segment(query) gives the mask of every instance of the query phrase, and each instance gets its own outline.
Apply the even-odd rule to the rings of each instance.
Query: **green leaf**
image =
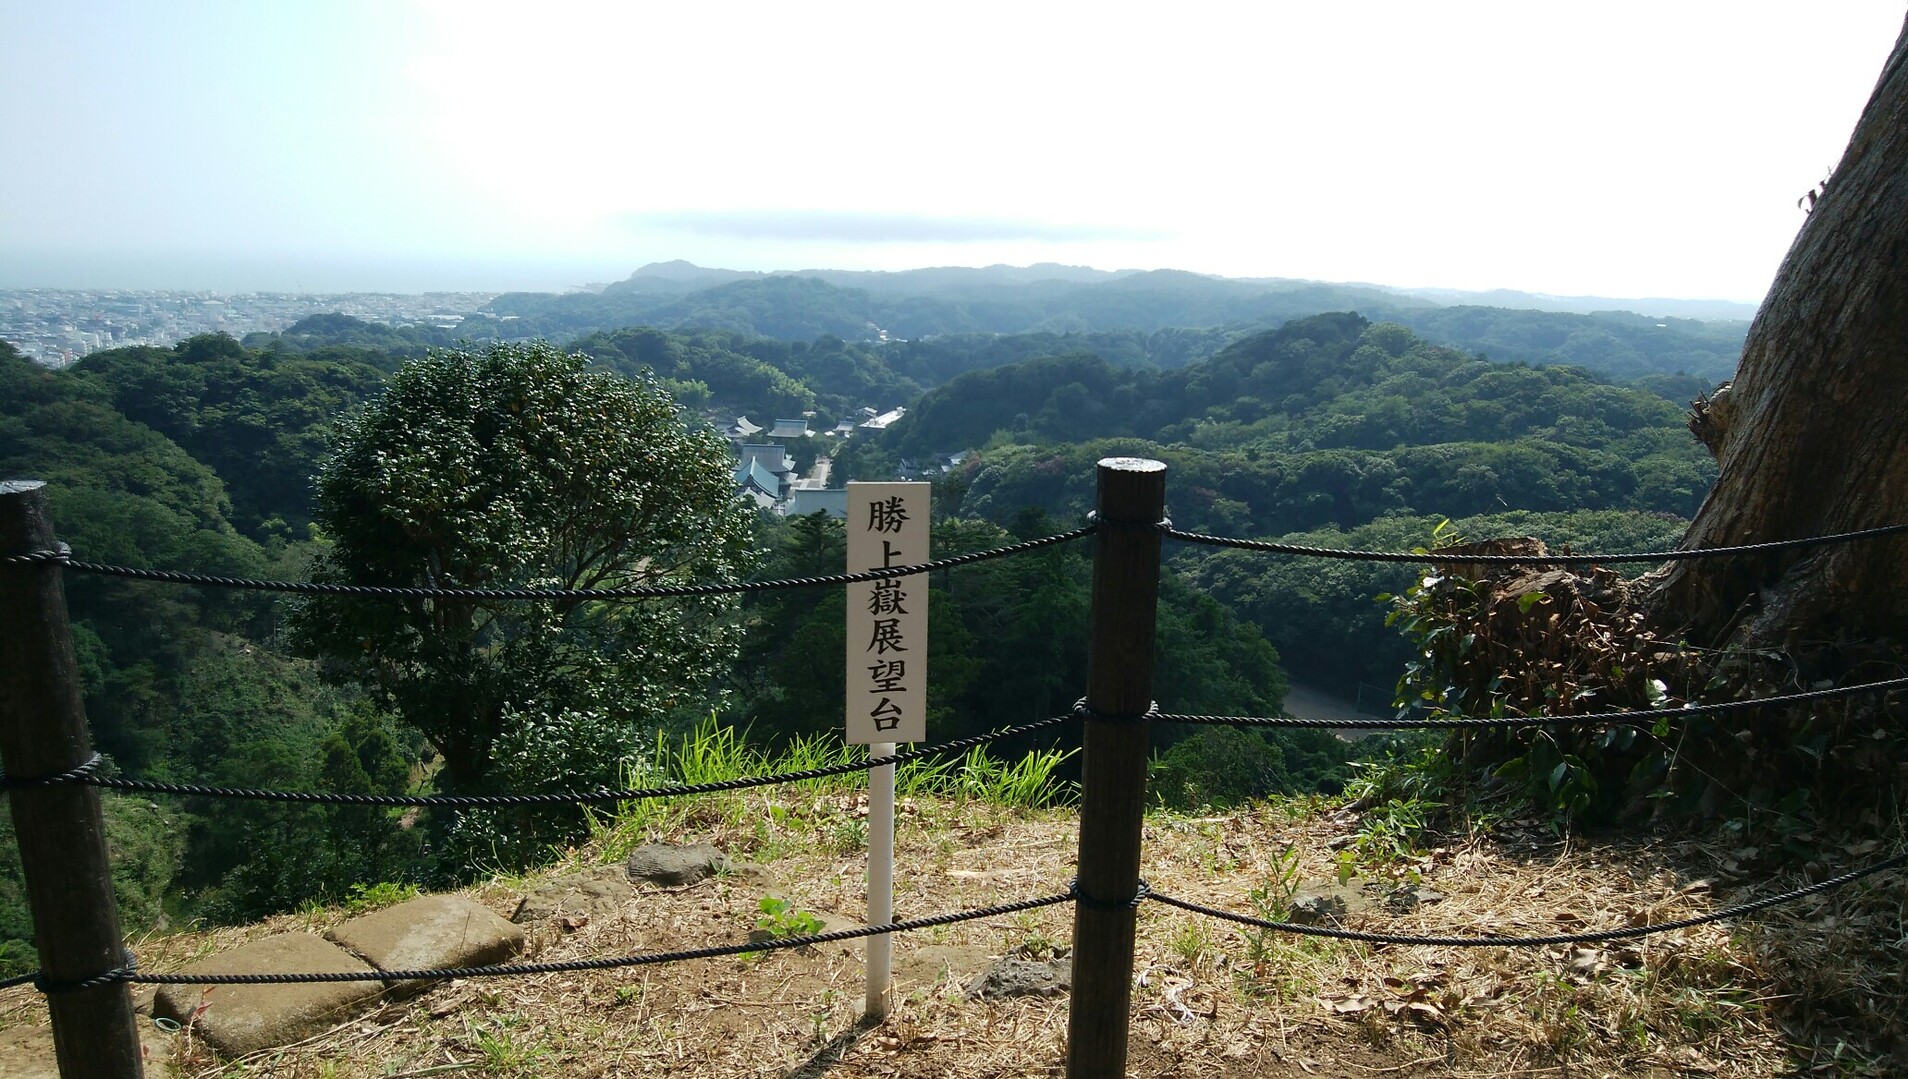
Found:
[[[1564,761],[1557,764],[1548,777],[1551,790],[1556,791],[1561,787],[1568,776],[1571,768],[1570,762]]]

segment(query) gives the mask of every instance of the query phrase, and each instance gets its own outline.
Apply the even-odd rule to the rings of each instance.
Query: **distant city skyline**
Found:
[[[1835,163],[1902,22],[1900,0],[1856,0],[1811,8],[1735,3],[1610,3],[1590,9],[1521,3],[1326,5],[1205,4],[1129,13],[1099,5],[742,5],[735,7],[352,0],[298,3],[77,1],[0,7],[0,287],[318,292],[545,291],[622,278],[652,260],[769,271],[1041,263],[1549,294],[1759,300],[1804,216],[1796,203]]]

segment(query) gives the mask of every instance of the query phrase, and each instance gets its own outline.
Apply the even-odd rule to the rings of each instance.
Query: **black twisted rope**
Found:
[[[1569,727],[1668,719],[1853,696],[1873,692],[1908,691],[1908,676],[1890,680],[1765,697],[1623,712],[1588,713],[1574,716],[1466,717],[1404,719],[1367,717],[1331,720],[1160,713],[1156,704],[1142,715],[1126,717],[1101,716],[1077,702],[1071,714],[867,760],[763,776],[652,788],[495,795],[384,795],[281,791],[170,783],[93,775],[100,762],[99,753],[67,773],[35,779],[16,779],[0,774],[0,791],[73,781],[105,789],[144,793],[342,805],[467,807],[588,803],[696,795],[824,778],[966,749],[1044,729],[1074,719],[1096,722],[1126,722],[1141,719],[1183,724],[1294,729],[1517,729],[1535,726]]]
[[[17,778],[0,773],[0,791],[21,790],[79,781],[91,776],[103,762],[102,755],[95,750],[84,762],[64,772],[49,776],[28,778]]]
[[[41,978],[39,970],[26,974],[0,979],[0,991],[1,991],[36,982]]]
[[[239,985],[372,981],[399,981],[447,978],[515,976],[613,969],[799,948],[866,937],[918,930],[1011,914],[1071,901],[1073,897],[1066,892],[1037,898],[954,913],[887,923],[882,925],[779,938],[767,941],[617,957],[557,962],[428,969],[291,974],[281,973],[241,974],[134,973],[118,979],[142,984]]]
[[[38,551],[0,558],[0,564],[55,562],[72,571],[158,582],[281,593],[403,599],[530,600],[679,598],[751,593],[782,589],[859,583],[908,576],[1013,555],[1048,546],[1070,542],[1092,534],[1097,528],[1090,524],[1070,531],[918,564],[834,575],[722,584],[697,584],[654,586],[632,586],[598,589],[526,589],[518,588],[462,589],[357,585],[248,579],[110,565],[73,559],[64,551]]]
[[[1844,886],[1857,880],[1908,864],[1908,852],[1844,874],[1787,892],[1701,915],[1657,924],[1574,934],[1522,937],[1488,935],[1465,937],[1425,936],[1368,932],[1261,919],[1155,893],[1150,896],[1151,900],[1194,913],[1250,926],[1295,934],[1383,944],[1459,947],[1531,947],[1600,942],[1641,937],[1740,917]]]
[[[1590,564],[1620,562],[1695,560],[1749,554],[1782,549],[1833,544],[1908,532],[1908,523],[1819,536],[1702,549],[1603,554],[1516,555],[1512,554],[1447,554],[1343,549],[1215,536],[1179,530],[1162,521],[1161,533],[1170,538],[1193,544],[1320,558],[1372,562],[1449,564],[1454,563],[1477,563],[1534,565]]]
[[[600,803],[695,795],[798,782],[852,773],[967,749],[1051,727],[1068,721],[1072,717],[1065,714],[1026,724],[860,761],[761,776],[650,788],[487,795],[385,795],[287,791],[181,784],[86,775],[72,781],[107,789],[147,793],[316,804],[378,806],[429,806],[470,807]]]
[[[1182,724],[1299,729],[1513,729],[1537,726],[1571,727],[1677,718],[1762,707],[1781,706],[1816,700],[1908,689],[1908,676],[1884,681],[1800,692],[1792,694],[1622,712],[1589,713],[1571,716],[1461,717],[1408,719],[1370,717],[1331,720],[1301,719],[1294,717],[1235,717],[1195,714],[1155,714],[1149,717],[1156,721]]]

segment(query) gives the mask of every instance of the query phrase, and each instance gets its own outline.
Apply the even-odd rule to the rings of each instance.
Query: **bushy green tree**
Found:
[[[732,495],[730,451],[712,430],[685,428],[673,400],[655,382],[588,370],[585,359],[542,343],[440,352],[406,363],[364,413],[342,425],[336,450],[318,476],[318,520],[333,544],[314,569],[318,580],[355,584],[463,588],[595,588],[738,579],[753,561],[751,516]],[[734,660],[740,637],[727,599],[517,601],[430,598],[400,602],[322,596],[293,616],[294,637],[338,678],[358,681],[442,754],[441,789],[459,792],[613,784],[645,731],[680,709],[704,709],[703,692]],[[497,857],[514,861],[557,834],[542,817],[486,828]]]

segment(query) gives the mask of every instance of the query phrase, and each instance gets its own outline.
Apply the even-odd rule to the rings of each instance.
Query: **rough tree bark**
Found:
[[[1721,474],[1683,541],[1689,549],[1855,530],[1908,521],[1908,30],[1904,27],[1844,154],[1796,238],[1749,332],[1735,380],[1693,416],[1692,426],[1717,456]],[[1908,537],[1896,536],[1763,556],[1675,563],[1647,580],[1644,604],[1656,626],[1682,632],[1691,643],[1811,653],[1819,643],[1908,637]]]

